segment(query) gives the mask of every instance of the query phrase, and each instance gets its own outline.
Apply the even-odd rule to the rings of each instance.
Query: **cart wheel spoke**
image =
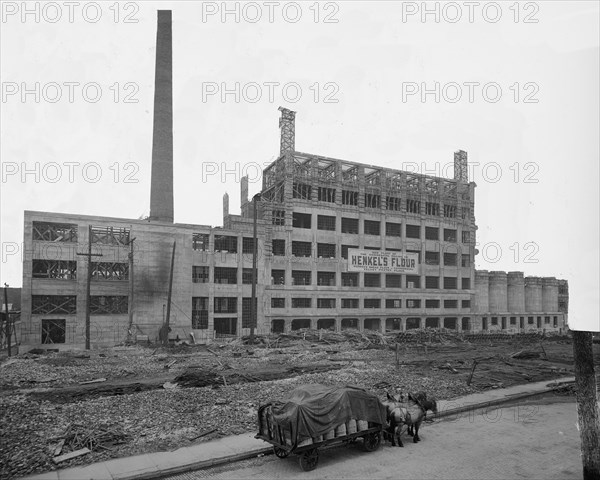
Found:
[[[289,454],[289,452],[282,448],[275,446],[274,445],[273,449],[276,456],[281,459],[286,458]]]
[[[365,440],[363,444],[366,451],[370,452],[374,451],[378,449],[381,443],[381,433],[375,432],[365,436],[363,440]]]
[[[315,469],[318,463],[318,459],[319,457],[317,449],[312,449],[304,452],[300,455],[299,460],[300,466],[303,471],[310,471]]]

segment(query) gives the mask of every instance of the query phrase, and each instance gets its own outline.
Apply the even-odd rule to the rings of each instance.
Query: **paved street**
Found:
[[[515,405],[487,411],[483,410],[427,424],[421,430],[422,442],[415,444],[405,435],[405,448],[391,447],[388,441],[376,452],[366,453],[359,444],[331,448],[320,451],[319,465],[311,472],[302,472],[295,455],[282,460],[272,455],[216,468],[169,477],[172,480],[189,480],[202,478],[235,479],[255,478],[260,479],[283,478],[316,479],[405,479],[510,479],[515,478],[538,479],[580,479],[582,475],[579,434],[576,425],[577,417],[574,399],[548,396]]]

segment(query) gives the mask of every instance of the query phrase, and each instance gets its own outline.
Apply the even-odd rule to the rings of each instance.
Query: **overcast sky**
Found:
[[[569,279],[571,323],[585,321],[588,328],[600,329],[598,308],[599,274],[599,3],[595,1],[503,2],[427,2],[425,12],[421,2],[226,2],[188,2],[29,2],[25,13],[22,2],[3,2],[1,25],[2,122],[0,143],[2,164],[1,201],[2,281],[18,287],[22,284],[21,248],[24,209],[131,218],[149,214],[156,10],[173,9],[175,222],[222,226],[221,196],[229,192],[231,213],[239,213],[239,179],[245,172],[251,176],[250,196],[261,188],[257,170],[276,158],[279,151],[278,106],[296,110],[296,150],[363,163],[450,177],[454,150],[468,151],[471,180],[476,182],[477,268]]]

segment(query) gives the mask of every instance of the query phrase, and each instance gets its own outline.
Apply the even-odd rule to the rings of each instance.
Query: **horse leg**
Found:
[[[410,436],[414,436],[414,432],[413,427],[412,425],[408,425],[407,432],[408,435]]]
[[[390,426],[390,430],[392,441],[392,446],[396,446],[396,442],[395,441],[397,436],[398,441],[398,445],[399,447],[403,447],[404,446],[401,439],[402,423],[398,423],[395,417],[391,418]]]
[[[387,435],[388,437],[391,441],[392,446],[396,446],[395,441],[396,425],[395,420],[391,417],[389,426],[387,429]]]
[[[395,441],[394,436],[395,434],[394,427],[395,426],[391,425],[386,429],[386,433],[385,435],[387,439],[391,441],[392,446],[395,446]]]
[[[419,435],[418,434],[420,423],[416,423],[414,426],[415,430],[414,439],[413,437],[413,442],[416,443],[420,441]]]
[[[404,447],[401,437],[402,431],[402,424],[400,424],[397,428],[398,447]]]

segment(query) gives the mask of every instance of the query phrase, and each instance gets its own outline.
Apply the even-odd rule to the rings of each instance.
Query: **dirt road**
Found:
[[[245,479],[297,478],[302,479],[510,479],[580,479],[582,475],[579,434],[576,426],[577,416],[574,398],[544,397],[497,409],[481,410],[474,413],[427,424],[422,428],[421,443],[415,444],[406,437],[405,448],[393,447],[387,441],[378,451],[371,453],[364,452],[359,444],[332,448],[320,453],[319,465],[311,472],[302,472],[294,455],[282,460],[272,455],[211,470],[194,472],[168,478],[171,480],[188,480],[204,478]]]

